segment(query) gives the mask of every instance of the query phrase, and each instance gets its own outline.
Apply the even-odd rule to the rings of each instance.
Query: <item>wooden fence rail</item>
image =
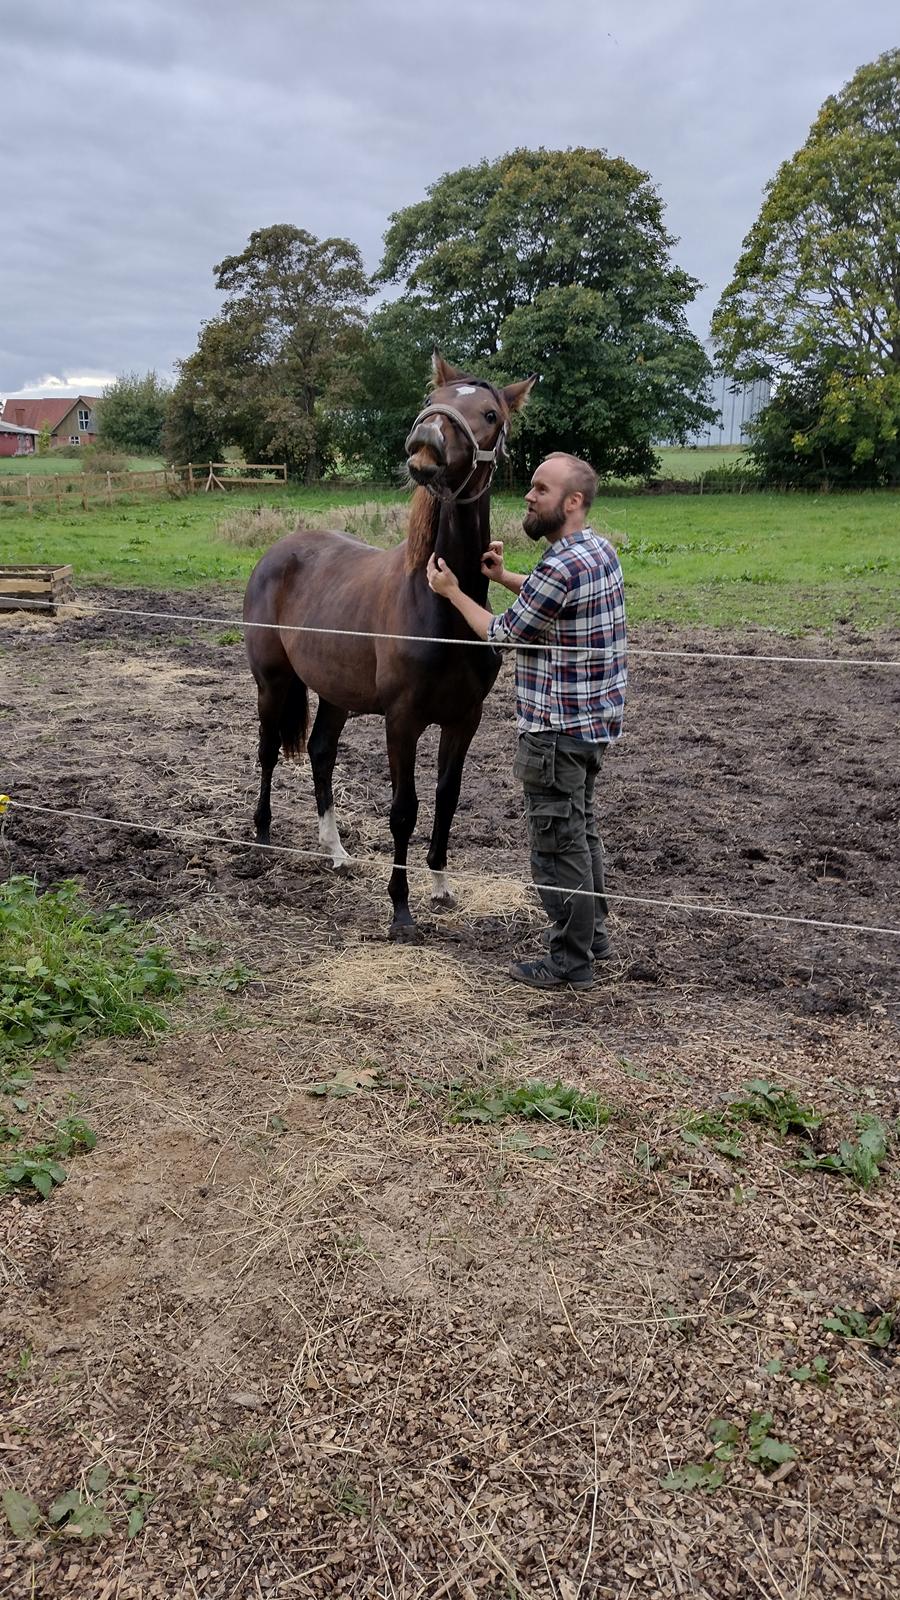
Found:
[[[0,473],[0,502],[17,504],[24,500],[30,515],[36,505],[41,506],[54,502],[57,510],[80,503],[85,511],[91,502],[112,503],[117,497],[145,493],[174,495],[249,487],[282,488],[287,486],[287,464],[214,463],[210,462],[139,471],[93,473],[86,471],[71,476],[53,473],[18,476]]]

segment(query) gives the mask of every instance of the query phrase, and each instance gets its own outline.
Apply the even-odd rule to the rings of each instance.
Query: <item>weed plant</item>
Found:
[[[163,1027],[163,1018],[151,1000],[177,991],[181,985],[164,952],[148,940],[147,930],[120,907],[94,910],[77,884],[68,881],[42,893],[29,877],[16,876],[0,887],[0,1063],[11,1063],[23,1053],[60,1059],[85,1035],[133,1036]]]

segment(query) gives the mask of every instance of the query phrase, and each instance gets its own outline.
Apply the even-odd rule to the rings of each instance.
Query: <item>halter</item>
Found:
[[[503,423],[493,448],[489,450],[482,449],[467,419],[456,408],[443,404],[433,404],[424,408],[415,419],[404,446],[407,452],[417,427],[424,421],[435,415],[446,415],[466,436],[472,448],[472,462],[468,474],[456,490],[439,489],[430,484],[423,485],[433,497],[446,504],[468,504],[480,498],[491,485],[499,461],[505,452],[508,422]],[[481,463],[490,463],[490,470],[486,482],[478,493],[460,499],[463,490],[469,483]]]

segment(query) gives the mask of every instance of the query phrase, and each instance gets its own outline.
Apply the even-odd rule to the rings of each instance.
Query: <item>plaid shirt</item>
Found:
[[[624,587],[621,568],[613,545],[586,528],[556,540],[530,574],[513,604],[489,624],[488,639],[494,643],[549,644],[554,648],[516,651],[516,689],[519,732],[532,732],[553,729],[590,742],[610,742],[621,736],[627,674]]]

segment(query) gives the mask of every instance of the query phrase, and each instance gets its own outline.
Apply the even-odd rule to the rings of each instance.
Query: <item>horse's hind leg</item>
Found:
[[[305,742],[307,710],[307,690],[286,662],[285,668],[258,679],[258,710],[260,727],[259,756],[261,771],[260,791],[254,818],[256,841],[262,845],[270,842],[272,776],[281,749],[287,757],[299,754]]]
[[[338,868],[351,859],[342,844],[335,819],[332,780],[339,740],[348,715],[346,711],[320,699],[308,744],[308,752],[313,774],[318,820],[319,840],[324,851],[331,854],[334,868]]]

